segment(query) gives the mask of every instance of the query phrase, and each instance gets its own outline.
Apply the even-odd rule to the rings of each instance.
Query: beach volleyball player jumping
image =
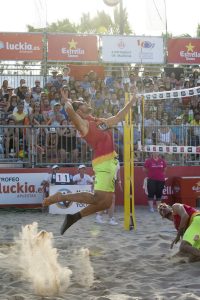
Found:
[[[125,118],[125,116],[136,101],[136,95],[134,94],[129,102],[116,115],[106,119],[99,119],[90,115],[92,108],[85,102],[79,101],[71,102],[67,97],[67,95],[63,89],[61,92],[63,100],[65,100],[66,105],[65,105],[67,113],[71,121],[82,137],[89,145],[93,151],[92,167],[95,174],[94,193],[86,192],[73,193],[64,195],[58,192],[48,197],[43,200],[43,205],[48,206],[55,203],[66,201],[84,203],[89,205],[80,211],[74,214],[67,214],[62,225],[61,230],[62,236],[69,227],[80,219],[87,216],[103,210],[109,209],[112,203],[113,193],[115,190],[115,176],[118,162],[116,153],[114,147],[112,131],[108,129],[117,124]]]

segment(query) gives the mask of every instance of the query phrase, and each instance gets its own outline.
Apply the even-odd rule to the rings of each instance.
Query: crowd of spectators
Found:
[[[27,154],[27,148],[37,152],[39,162],[45,159],[52,163],[57,162],[64,163],[69,162],[76,163],[86,161],[92,157],[87,145],[82,140],[71,124],[64,107],[60,92],[62,87],[66,90],[71,101],[80,100],[89,103],[93,109],[93,114],[99,117],[107,117],[115,114],[124,106],[125,98],[125,92],[132,92],[136,89],[138,93],[146,93],[176,90],[200,86],[200,76],[198,70],[189,75],[179,74],[178,79],[173,71],[169,74],[164,73],[159,76],[150,76],[150,72],[146,72],[140,77],[139,68],[135,68],[127,77],[122,76],[115,70],[108,76],[101,80],[95,72],[91,71],[83,76],[82,80],[77,80],[70,75],[70,70],[67,66],[60,72],[54,70],[43,88],[39,80],[35,80],[34,86],[27,86],[26,81],[21,77],[19,86],[12,88],[7,80],[3,80],[0,91],[0,125],[5,126],[0,128],[0,153],[4,158],[15,157],[24,158]],[[142,108],[135,107],[133,121],[135,126],[134,135],[135,150],[137,150],[137,141],[143,139],[142,143],[148,145],[152,144],[177,145],[191,145],[196,146],[200,145],[200,98],[196,96],[164,100],[147,100]],[[119,124],[118,128],[114,129],[114,138],[121,162],[123,158],[123,124]],[[143,121],[144,127],[144,137],[138,130],[137,125]],[[36,129],[31,130],[29,125]]]

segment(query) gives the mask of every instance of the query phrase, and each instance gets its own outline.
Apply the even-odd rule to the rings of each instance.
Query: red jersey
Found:
[[[165,160],[164,160],[160,158],[158,160],[152,159],[154,158],[150,158],[146,160],[144,166],[148,171],[147,175],[149,179],[151,179],[161,181],[165,181],[164,169],[165,169],[167,165],[166,164]]]
[[[113,140],[112,131],[110,130],[103,130],[98,127],[96,118],[92,117],[93,116],[89,116],[85,119],[89,122],[89,130],[88,132],[83,138],[91,147],[93,150],[93,164],[99,163],[106,160],[110,159],[116,156],[118,156],[117,155],[114,149],[114,144]]]
[[[183,206],[190,218],[191,218],[191,216],[195,213],[199,211],[194,208],[187,205],[183,204]],[[173,215],[173,219],[174,225],[178,232],[179,229],[181,218],[178,214],[174,214],[176,215]],[[190,219],[189,219],[187,227],[188,227],[189,223],[190,223]]]

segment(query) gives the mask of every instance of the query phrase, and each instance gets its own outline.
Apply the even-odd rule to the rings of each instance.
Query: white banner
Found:
[[[105,62],[122,63],[159,64],[164,64],[164,56],[163,37],[154,37],[132,36],[102,36],[102,60]]]
[[[160,100],[164,99],[165,100],[178,98],[191,97],[196,95],[200,95],[200,87],[193,87],[193,88],[177,90],[173,90],[160,92],[147,93],[143,94],[145,100]],[[142,94],[137,95],[140,96],[142,96]]]
[[[174,154],[172,153],[183,154],[200,154],[200,145],[199,147],[191,146],[174,146],[156,145],[147,145],[143,147],[141,147],[138,150],[146,152],[154,152],[163,153],[167,153]]]
[[[88,205],[76,202],[60,202],[49,206],[49,213],[54,214],[73,214],[79,211]],[[64,185],[60,186],[56,185],[51,185],[50,188],[50,192],[49,190],[50,195],[57,193],[55,192],[60,192],[63,194],[75,193],[80,192],[91,192],[91,185]]]
[[[13,205],[18,204],[22,205],[42,203],[43,197],[43,192],[41,184],[42,181],[48,179],[48,173],[36,173],[38,174],[30,173],[10,173],[6,174],[0,174],[0,205]]]

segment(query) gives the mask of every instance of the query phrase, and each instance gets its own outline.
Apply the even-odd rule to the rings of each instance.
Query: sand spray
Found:
[[[27,278],[33,286],[35,293],[40,295],[47,296],[58,295],[63,292],[68,288],[70,283],[70,279],[72,272],[69,268],[65,267],[61,267],[57,260],[58,256],[57,249],[53,247],[52,242],[53,234],[48,232],[42,231],[38,232],[38,225],[35,221],[33,224],[23,226],[18,238],[15,241],[15,254],[17,257],[16,264],[23,278]]]
[[[70,262],[73,267],[73,278],[72,275],[72,271],[67,267],[61,266],[58,261],[58,253],[57,249],[53,247],[53,234],[43,230],[38,232],[38,223],[35,222],[31,224],[23,226],[19,236],[15,238],[14,246],[10,248],[10,251],[0,259],[5,262],[5,267],[19,276],[24,280],[27,280],[36,294],[43,296],[58,296],[65,292],[73,281],[84,287],[91,287],[94,281],[94,272],[92,266],[91,266],[89,250],[87,248],[83,248],[74,251],[70,256],[73,261],[69,261],[69,256],[66,255],[66,260],[69,265]]]

